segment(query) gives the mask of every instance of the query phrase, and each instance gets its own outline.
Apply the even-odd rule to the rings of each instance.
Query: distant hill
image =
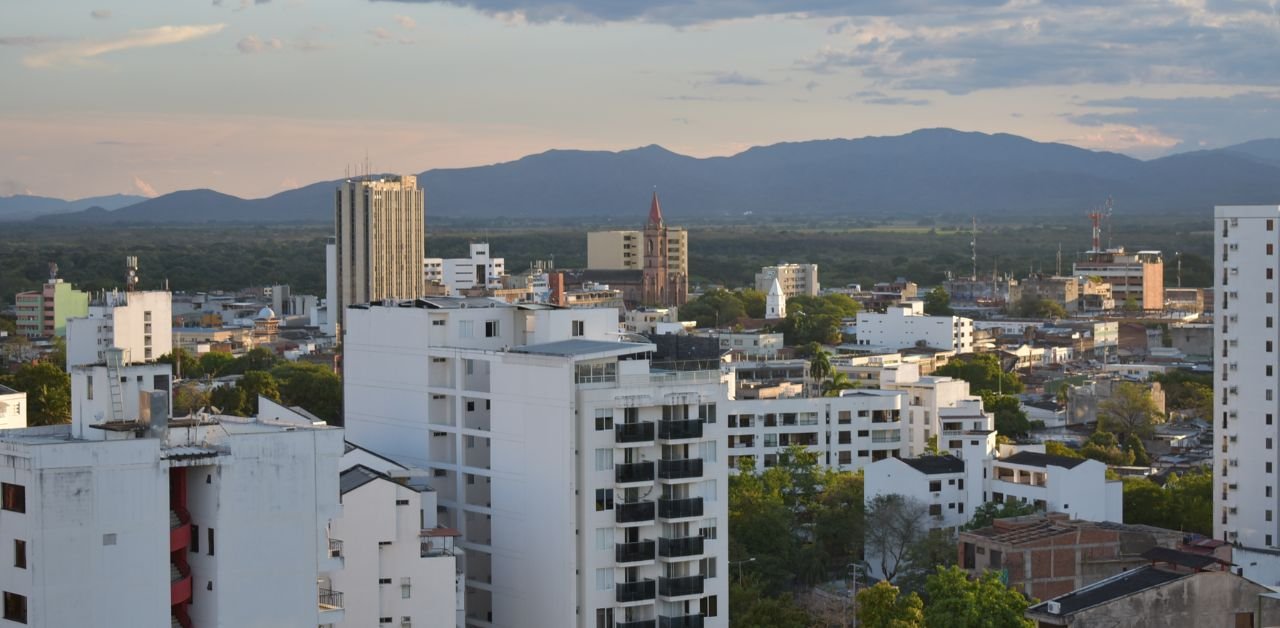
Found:
[[[146,197],[120,194],[92,197],[70,201],[48,197],[25,195],[18,195],[0,198],[0,220],[14,220],[27,219],[43,215],[81,211],[93,207],[99,207],[106,210],[114,210],[147,200]]]
[[[929,129],[898,136],[792,142],[752,148],[731,157],[692,158],[653,145],[619,152],[554,150],[499,164],[468,168],[430,170],[419,174],[427,193],[427,216],[491,218],[635,217],[643,214],[649,192],[656,185],[663,198],[664,211],[669,219],[743,215],[912,215],[1016,212],[1024,217],[1083,210],[1112,195],[1126,213],[1207,210],[1215,204],[1280,203],[1280,140],[1260,140],[1218,150],[1198,151],[1145,161],[1114,153],[1087,150],[1063,144],[1038,142],[1012,135]],[[204,190],[177,192],[109,212],[85,212],[46,217],[59,222],[197,223],[218,222],[330,222],[334,183],[329,180],[253,201]]]

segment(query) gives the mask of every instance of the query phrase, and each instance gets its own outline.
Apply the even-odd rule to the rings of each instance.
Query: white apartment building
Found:
[[[1217,538],[1245,547],[1274,549],[1280,546],[1280,487],[1278,480],[1280,428],[1275,419],[1280,410],[1280,399],[1277,395],[1278,344],[1276,295],[1280,290],[1277,275],[1277,223],[1280,219],[1280,206],[1220,206],[1215,208],[1215,282],[1214,291],[1218,349],[1214,351],[1214,380],[1221,386],[1214,396],[1215,445],[1214,450],[1214,533]]]
[[[888,307],[885,313],[863,311],[858,313],[856,318],[857,324],[856,332],[858,345],[896,349],[923,345],[935,348],[953,351],[958,354],[973,352],[973,320],[956,316],[925,316],[922,301],[906,301]]]
[[[678,314],[678,307],[663,308],[643,307],[627,310],[624,315],[624,329],[628,332],[642,334],[648,334],[655,333],[660,325],[679,325]]]
[[[469,248],[469,258],[424,258],[424,277],[426,282],[438,284],[447,288],[450,295],[462,290],[479,287],[493,289],[502,288],[502,278],[505,274],[505,259],[491,257],[488,243],[470,243]]]
[[[171,293],[164,291],[123,291],[112,291],[95,294],[89,304],[88,317],[67,319],[67,370],[76,366],[99,363],[105,359],[107,349],[116,348],[123,350],[123,364],[151,362],[172,351],[173,334]]]
[[[415,175],[401,175],[375,179],[348,179],[338,184],[335,207],[335,244],[332,263],[334,280],[329,286],[331,290],[326,299],[330,326],[340,331],[347,305],[387,299],[411,299],[423,295],[425,288],[423,269],[425,229],[424,224],[424,194]]]
[[[437,525],[437,494],[427,486],[427,472],[412,469],[348,443],[340,463],[339,487],[343,513],[329,524],[329,558],[341,565],[329,572],[331,588],[343,592],[344,618],[334,628],[356,628],[389,624],[398,628],[464,626],[461,558],[453,543],[459,531]]]
[[[754,281],[756,290],[767,294],[770,290],[774,278],[778,281],[785,297],[790,298],[798,296],[804,296],[817,297],[820,292],[820,285],[818,279],[818,264],[803,264],[785,263],[780,265],[762,267],[760,272],[756,273]]]
[[[644,252],[642,246],[644,232],[640,230],[620,230],[614,231],[588,232],[588,268],[598,270],[641,270],[644,266]],[[667,227],[669,272],[678,272],[688,277],[688,233],[684,228]]]
[[[727,626],[727,467],[722,460],[726,439],[716,406],[727,401],[733,375],[719,371],[663,371],[651,367],[652,344],[619,342],[615,309],[565,309],[500,303],[481,299],[422,299],[412,305],[358,307],[348,310],[345,395],[347,429],[353,441],[412,466],[429,469],[444,525],[459,530],[458,544],[465,552],[467,626]]]
[[[968,430],[956,436],[963,440],[960,457],[948,454],[910,458],[887,458],[872,464],[865,469],[865,493],[868,505],[876,496],[898,494],[926,505],[926,526],[930,529],[956,530],[971,520],[976,509],[987,502],[1016,502],[1033,505],[1040,511],[1065,513],[1075,520],[1123,522],[1122,483],[1118,480],[1106,480],[1106,464],[1096,461],[1043,454],[1043,446],[996,446],[996,433],[986,430]],[[880,556],[868,551],[867,560],[875,577],[881,577]]]
[[[14,390],[0,384],[0,430],[27,427],[27,392]]]
[[[750,459],[758,471],[774,466],[790,446],[801,445],[818,454],[821,464],[846,471],[855,471],[875,461],[902,455],[904,448],[901,414],[904,396],[903,392],[858,389],[845,391],[841,397],[803,397],[780,399],[740,399],[727,401],[720,413],[725,417],[727,433],[727,466],[730,471],[736,470],[743,459]]]
[[[943,376],[920,376],[918,364],[901,363],[883,367],[880,372],[880,389],[907,393],[903,408],[906,416],[906,424],[903,436],[905,455],[911,457],[923,455],[931,438],[938,436],[938,449],[962,457],[963,447],[961,433],[975,430],[982,431],[994,429],[994,416],[983,411],[981,396],[970,395],[968,382]]]
[[[756,360],[772,360],[777,358],[779,353],[785,348],[784,335],[780,333],[766,332],[728,332],[718,331],[713,334],[718,338],[721,350],[732,352],[737,359]]]
[[[309,626],[328,624],[342,616],[340,597],[318,586],[327,519],[337,514],[337,463],[341,450],[341,429],[313,425],[308,418],[277,406],[274,417],[253,419],[205,415],[175,420],[168,418],[168,366],[151,364],[112,368],[104,365],[78,366],[72,372],[73,420],[71,424],[0,431],[0,478],[4,500],[0,512],[0,543],[14,555],[0,571],[6,625],[65,626]],[[123,405],[123,419],[111,406]]]

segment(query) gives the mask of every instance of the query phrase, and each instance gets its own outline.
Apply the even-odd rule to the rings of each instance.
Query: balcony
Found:
[[[658,624],[659,628],[703,628],[703,615],[697,615],[671,616],[660,616]]]
[[[617,523],[624,524],[650,522],[655,519],[655,503],[651,501],[641,501],[637,502],[619,502],[615,503],[615,519]]]
[[[629,603],[646,601],[655,599],[656,595],[655,581],[651,579],[644,579],[644,580],[633,582],[618,583],[615,590],[616,600],[619,603]]]
[[[703,421],[696,419],[690,419],[688,420],[667,420],[659,421],[658,426],[658,437],[665,440],[696,439],[703,437]]]
[[[619,621],[614,624],[615,628],[657,628],[657,619],[640,619],[642,620],[623,621]]]
[[[703,514],[703,499],[699,497],[697,498],[675,499],[660,499],[658,502],[658,513],[660,517],[668,519],[675,519],[701,517]]]
[[[343,605],[343,593],[325,588],[318,588],[318,599],[319,621],[322,624],[335,624],[341,622],[345,619],[345,611]]]
[[[703,554],[704,540],[702,536],[692,536],[676,538],[660,538],[658,545],[659,555],[666,558],[674,558],[695,557]]]
[[[654,479],[654,464],[651,460],[646,462],[626,463],[615,465],[615,479],[618,484],[623,484],[647,482],[652,482]]]
[[[651,561],[655,560],[655,543],[651,540],[645,540],[643,541],[624,543],[619,543],[615,545],[615,559],[617,563],[621,564]]]
[[[665,480],[700,478],[703,474],[703,461],[699,458],[691,458],[691,459],[663,460],[659,460],[658,471],[658,478]]]
[[[670,578],[664,577],[659,579],[659,594],[665,597],[679,597],[701,595],[704,590],[704,576],[700,575]]]
[[[650,442],[654,441],[655,428],[654,423],[650,421],[651,422],[627,423],[615,425],[615,442],[622,444],[631,443]]]

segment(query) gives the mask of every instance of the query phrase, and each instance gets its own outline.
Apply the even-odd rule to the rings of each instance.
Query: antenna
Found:
[[[971,239],[971,256],[972,268],[971,281],[976,282],[977,280],[977,260],[976,237],[976,216],[972,216]]]
[[[1112,218],[1113,206],[1112,197],[1109,195],[1105,203],[1105,213],[1107,221],[1107,229],[1108,233],[1107,235],[1108,249],[1112,249],[1112,244],[1113,222]]]
[[[126,281],[126,291],[131,292],[135,290],[139,280],[138,273],[138,258],[135,256],[126,256],[126,268],[127,272]]]
[[[1056,276],[1061,277],[1062,275],[1062,246],[1060,241],[1058,247],[1056,258]]]
[[[1104,214],[1100,211],[1096,209],[1087,214],[1090,219],[1092,228],[1092,247],[1090,251],[1095,257],[1101,252],[1100,244],[1101,238],[1101,220]]]
[[[1179,251],[1175,251],[1176,263],[1176,269],[1177,287],[1180,288],[1182,287],[1182,275],[1181,258],[1181,254]]]
[[[56,280],[57,274],[59,269],[57,263],[52,261],[48,263],[48,269],[50,283]]]

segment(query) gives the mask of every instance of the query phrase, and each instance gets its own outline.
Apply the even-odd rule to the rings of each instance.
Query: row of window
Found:
[[[718,617],[718,603],[717,596],[709,596],[699,599],[699,613],[704,617]],[[614,628],[615,624],[615,609],[611,608],[604,608],[596,610],[596,628]],[[624,618],[618,618],[618,621],[631,621]]]

